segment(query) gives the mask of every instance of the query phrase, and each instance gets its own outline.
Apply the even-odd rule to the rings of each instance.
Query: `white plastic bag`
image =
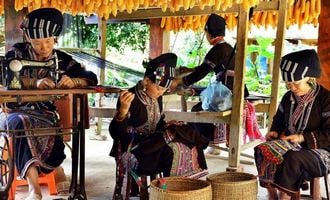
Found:
[[[210,83],[209,84],[206,89],[204,89],[201,93],[202,102],[202,106],[203,110],[210,111],[224,111],[232,108],[232,94],[231,90],[226,87],[221,81],[214,81]]]

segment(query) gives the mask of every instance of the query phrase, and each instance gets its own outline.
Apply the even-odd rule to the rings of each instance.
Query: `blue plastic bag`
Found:
[[[227,87],[220,81],[214,81],[210,83],[209,84],[206,89],[205,89],[201,92],[202,106],[203,110],[210,111],[224,111],[232,108],[232,94],[231,90]]]

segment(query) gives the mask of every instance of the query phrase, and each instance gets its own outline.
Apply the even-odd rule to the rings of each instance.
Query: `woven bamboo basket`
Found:
[[[206,180],[211,184],[212,188],[212,192],[213,200],[257,200],[257,192],[258,188],[256,176],[248,173],[238,172],[225,172],[213,174],[208,176]]]
[[[158,179],[154,180],[151,182],[149,199],[152,200],[212,200],[212,190],[210,184],[203,180],[179,177],[166,177],[165,181],[167,189],[160,188],[160,183]]]

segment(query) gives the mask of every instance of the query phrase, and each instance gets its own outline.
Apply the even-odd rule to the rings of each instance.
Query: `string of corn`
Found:
[[[66,12],[74,15],[81,14],[90,15],[96,13],[105,20],[109,19],[111,15],[116,16],[118,12],[124,12],[131,13],[140,8],[144,8],[157,7],[161,8],[163,12],[168,11],[173,12],[181,10],[187,10],[197,6],[202,10],[209,6],[214,11],[223,11],[235,4],[242,4],[244,9],[248,11],[250,7],[254,7],[263,0],[15,0],[15,8],[17,12],[25,7],[30,11],[43,7],[53,7],[58,9],[64,13]],[[318,19],[321,9],[321,0],[288,0],[287,27],[297,23],[300,29],[303,24],[314,24],[315,27],[318,23]],[[198,16],[162,17],[161,27],[168,31],[192,30],[195,31],[203,28],[208,15],[202,15]],[[278,16],[278,11],[260,11],[254,13],[250,23],[257,26],[276,27]],[[226,20],[227,27],[230,31],[236,28],[238,19],[237,13],[229,13],[225,14],[221,14]],[[0,0],[0,14],[4,14],[4,0]]]

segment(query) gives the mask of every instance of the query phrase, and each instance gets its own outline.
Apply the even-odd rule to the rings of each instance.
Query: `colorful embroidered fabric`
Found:
[[[260,140],[265,141],[264,137],[261,133],[258,124],[256,116],[255,107],[251,102],[247,101],[246,100],[245,105],[243,111],[243,123],[244,131],[243,140],[244,144],[247,143],[247,138],[249,138],[249,141],[253,141],[257,139],[262,139]],[[226,143],[228,147],[228,143],[230,134],[230,128],[229,124],[224,123],[220,123],[215,125],[214,133],[214,137],[213,141],[210,142],[213,144],[215,144]]]
[[[51,133],[55,134],[55,130],[41,130],[36,131],[32,129],[44,128],[48,128],[57,126],[58,120],[57,114],[51,111],[43,110],[33,110],[27,109],[20,112],[9,113],[7,118],[13,118],[14,114],[21,120],[24,127],[24,131],[15,133],[17,135],[27,135],[26,139],[32,156],[25,164],[20,164],[20,161],[16,161],[18,165],[23,167],[18,169],[21,177],[25,177],[27,170],[32,164],[36,164],[48,170],[52,170],[55,168],[46,163],[46,161],[50,156],[53,149],[55,138],[54,136],[44,136],[38,137],[38,135],[48,134]],[[11,126],[7,127],[7,120],[2,122],[4,127],[13,130],[16,128]]]
[[[229,142],[230,125],[226,123],[219,123],[215,125],[214,133],[214,137],[213,141],[210,141],[214,144],[227,143],[227,137]]]
[[[243,113],[243,119],[245,126],[245,130],[243,138],[244,139],[244,143],[246,143],[247,137],[248,136],[250,141],[252,141],[258,139],[265,141],[265,139],[262,135],[260,131],[258,126],[256,114],[254,105],[248,101],[246,101]]]
[[[193,178],[199,178],[208,174],[207,170],[203,170],[199,165],[197,157],[198,157],[198,153],[196,147],[190,148],[184,144],[179,142],[172,142],[168,144],[172,149],[173,151],[173,161],[171,171],[171,175],[169,176],[177,176]]]
[[[297,151],[301,149],[300,145],[296,144],[293,144],[287,141],[281,140],[274,140],[272,141],[268,141],[259,145],[255,147],[255,154],[256,164],[259,176],[260,185],[263,187],[267,187],[270,185],[269,184],[273,182],[275,173],[277,168],[281,163],[283,160],[283,156],[289,149]]]

